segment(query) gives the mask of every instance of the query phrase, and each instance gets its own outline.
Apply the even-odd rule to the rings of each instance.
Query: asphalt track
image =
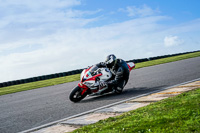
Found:
[[[126,86],[122,94],[118,95],[114,94],[110,94],[102,96],[94,97],[87,97],[82,101],[78,103],[72,103],[68,98],[71,91],[73,87],[77,85],[78,81],[74,82],[68,83],[37,89],[11,94],[0,96],[0,133],[13,133],[22,131],[26,130],[58,120],[103,106],[139,95],[171,86],[195,79],[200,78],[200,57],[178,61],[154,66],[138,69],[136,69],[131,72],[129,81]]]

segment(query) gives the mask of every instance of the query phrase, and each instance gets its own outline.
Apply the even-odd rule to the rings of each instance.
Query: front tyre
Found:
[[[87,96],[87,92],[85,92],[82,96],[81,94],[83,90],[83,89],[78,86],[74,88],[70,94],[69,99],[73,102],[79,102],[80,101]]]

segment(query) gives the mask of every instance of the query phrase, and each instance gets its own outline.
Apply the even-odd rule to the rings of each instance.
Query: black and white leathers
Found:
[[[115,88],[118,87],[120,87],[120,89],[123,89],[127,82],[128,82],[129,76],[129,69],[127,64],[124,60],[120,59],[116,59],[114,65],[110,68],[109,68],[111,71],[113,75],[114,76],[110,79],[112,80],[107,81],[108,86],[111,86]],[[105,64],[107,63],[101,62],[95,65],[98,67],[109,67]]]

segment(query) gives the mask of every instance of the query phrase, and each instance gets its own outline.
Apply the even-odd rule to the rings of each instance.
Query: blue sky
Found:
[[[108,54],[114,54],[119,58],[126,60],[170,54],[182,52],[200,50],[200,17],[199,12],[200,0],[121,0],[44,0],[0,0],[0,64],[0,82],[8,81],[61,72],[84,68],[90,65],[103,61]]]

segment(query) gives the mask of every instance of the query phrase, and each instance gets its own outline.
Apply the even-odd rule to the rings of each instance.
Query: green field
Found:
[[[33,83],[28,83],[17,85],[10,86],[6,87],[1,87],[0,90],[0,95],[3,95],[18,92],[28,90],[35,89],[43,87],[51,86],[54,85],[61,84],[69,82],[76,81],[80,79],[80,74],[75,74],[77,75],[74,75],[62,77],[51,79],[41,81],[31,82]],[[150,61],[139,63],[136,64],[136,69],[144,67],[148,67],[149,66],[161,64],[165,63],[172,62],[185,59],[192,58],[200,56],[200,52],[197,52],[193,53],[187,54],[171,57],[166,58]]]
[[[181,94],[177,96],[166,99],[155,103],[151,103],[150,105],[128,112],[116,117],[111,117],[105,120],[102,120],[94,124],[83,127],[74,131],[73,133],[124,133],[122,132],[129,133],[200,133],[200,88],[192,91]]]

